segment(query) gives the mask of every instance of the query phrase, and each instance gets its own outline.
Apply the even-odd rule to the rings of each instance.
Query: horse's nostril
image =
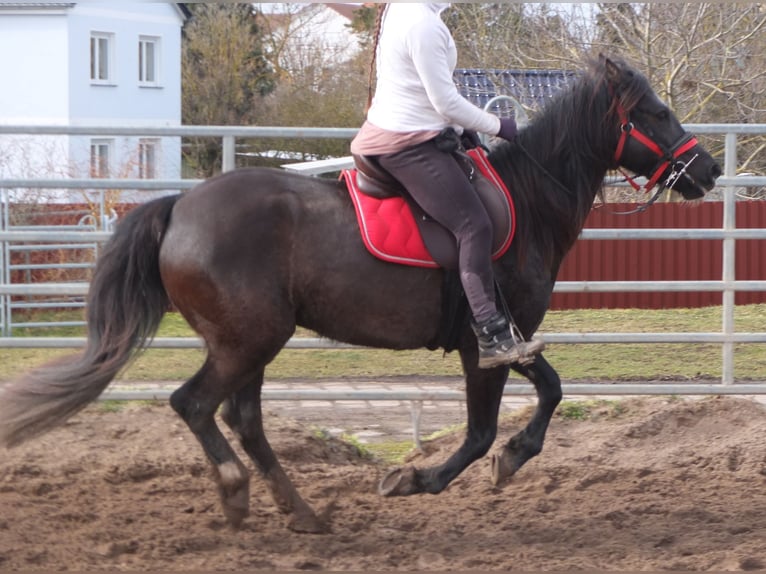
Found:
[[[722,174],[722,170],[719,164],[715,162],[711,168],[711,175],[714,180],[721,176]]]

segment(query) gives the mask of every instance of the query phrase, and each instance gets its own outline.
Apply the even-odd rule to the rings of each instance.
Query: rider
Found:
[[[496,306],[491,256],[492,230],[490,220],[468,177],[452,154],[439,149],[437,136],[446,128],[453,128],[460,134],[465,129],[513,140],[517,130],[515,120],[508,118],[499,118],[471,104],[460,95],[452,76],[457,60],[456,44],[440,16],[450,3],[392,3],[380,7],[376,40],[377,79],[375,96],[368,111],[367,118],[350,147],[354,155],[371,156],[403,185],[416,203],[432,218],[448,229],[456,237],[460,278],[473,316],[472,327],[478,339],[480,368],[489,368],[522,360],[529,360],[544,347],[542,341],[515,341],[507,318]]]

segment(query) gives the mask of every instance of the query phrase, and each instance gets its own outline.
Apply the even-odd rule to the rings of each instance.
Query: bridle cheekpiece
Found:
[[[620,121],[620,137],[614,155],[614,160],[619,170],[634,190],[639,191],[649,192],[657,186],[660,179],[667,169],[673,166],[667,178],[659,186],[652,198],[641,208],[635,211],[642,211],[655,202],[666,188],[671,188],[683,176],[689,177],[686,170],[699,155],[695,155],[687,162],[683,162],[679,158],[698,144],[698,141],[694,135],[686,132],[668,149],[656,142],[646,135],[630,121],[629,115],[617,96],[613,94],[616,108]],[[633,138],[646,147],[658,157],[658,161],[652,170],[645,185],[641,186],[619,166],[629,138]]]

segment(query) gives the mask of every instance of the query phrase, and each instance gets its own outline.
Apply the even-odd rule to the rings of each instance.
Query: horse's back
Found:
[[[243,168],[212,177],[186,193],[178,202],[174,210],[163,250],[173,250],[176,257],[193,242],[196,256],[207,254],[220,257],[228,244],[237,252],[262,240],[268,235],[284,233],[302,221],[321,215],[343,213],[343,196],[337,190],[339,186],[335,181],[309,177],[269,168]],[[275,248],[279,245],[272,243],[270,247]]]
[[[227,212],[227,208],[234,210],[254,209],[264,202],[287,201],[295,201],[297,193],[303,200],[312,201],[320,199],[326,202],[341,201],[344,195],[337,192],[341,188],[338,181],[323,178],[311,177],[274,168],[255,167],[253,168],[241,168],[214,176],[196,186],[185,194],[180,204],[192,210],[203,206],[212,210],[215,214]]]

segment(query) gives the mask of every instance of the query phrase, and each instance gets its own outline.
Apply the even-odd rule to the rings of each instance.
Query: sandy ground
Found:
[[[319,439],[309,428],[349,426],[355,416],[376,428],[377,409],[342,415],[343,420],[299,422],[280,412],[268,419],[268,434],[283,463],[305,497],[320,511],[330,507],[331,532],[322,536],[291,533],[256,476],[251,486],[251,514],[240,531],[232,531],[224,522],[200,446],[167,405],[133,405],[113,411],[94,404],[57,431],[0,455],[0,570],[464,570],[766,570],[766,407],[753,401],[731,398],[682,399],[653,398],[607,403],[584,421],[555,417],[543,454],[529,463],[503,490],[490,485],[487,458],[475,463],[442,494],[389,499],[378,497],[375,487],[386,466],[359,455],[357,449],[336,440]],[[425,453],[412,456],[418,467],[441,462],[463,438],[459,432],[426,443]],[[505,416],[497,447],[521,427],[526,417]]]

